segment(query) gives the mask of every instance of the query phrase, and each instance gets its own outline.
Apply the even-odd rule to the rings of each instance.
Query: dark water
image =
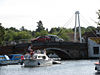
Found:
[[[71,61],[72,60],[68,61],[62,61],[62,64],[59,64],[50,66],[40,67],[30,68],[26,68],[22,66],[18,65],[12,65],[4,66],[0,66],[0,75],[100,75],[99,73],[96,73],[95,68],[95,67],[94,63],[98,61],[99,60],[75,60]]]

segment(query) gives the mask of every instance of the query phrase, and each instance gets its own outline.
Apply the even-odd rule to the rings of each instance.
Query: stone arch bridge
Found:
[[[88,49],[86,48],[88,48],[86,43],[80,43],[66,42],[51,42],[47,43],[49,42],[43,42],[45,43],[39,42],[41,43],[32,43],[32,46],[33,50],[41,49],[40,50],[46,49],[47,53],[47,54],[54,53],[56,54],[63,59],[78,59],[87,58],[88,54]],[[11,54],[20,53],[24,54],[27,50],[28,47],[30,43],[25,43],[27,44],[19,44],[12,46],[4,46],[0,47],[0,54]]]

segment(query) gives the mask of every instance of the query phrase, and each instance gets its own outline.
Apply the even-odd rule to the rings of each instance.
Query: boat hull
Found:
[[[61,62],[59,61],[53,61],[53,64],[61,64]]]
[[[25,59],[24,62],[24,66],[27,67],[32,67],[45,66],[52,65],[52,60],[48,60],[40,59]]]
[[[3,61],[0,61],[0,65],[10,65],[15,64],[19,64],[21,62],[18,60],[7,60]]]
[[[100,72],[100,64],[95,64],[95,70],[97,70],[97,72]]]
[[[8,63],[8,61],[4,60],[6,61],[0,61],[0,66],[7,65]]]

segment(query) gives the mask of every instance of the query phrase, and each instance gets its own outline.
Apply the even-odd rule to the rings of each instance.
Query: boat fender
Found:
[[[38,61],[38,65],[40,65],[40,63]]]
[[[24,56],[21,56],[21,60],[24,60]]]

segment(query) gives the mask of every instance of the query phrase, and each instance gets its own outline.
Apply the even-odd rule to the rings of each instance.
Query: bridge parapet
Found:
[[[52,47],[64,48],[71,49],[75,49],[79,50],[83,49],[87,49],[87,43],[80,43],[66,42],[48,42],[50,43],[44,42],[45,43],[40,42],[42,43],[32,43],[34,49],[34,47],[37,47],[49,47],[47,46]]]

